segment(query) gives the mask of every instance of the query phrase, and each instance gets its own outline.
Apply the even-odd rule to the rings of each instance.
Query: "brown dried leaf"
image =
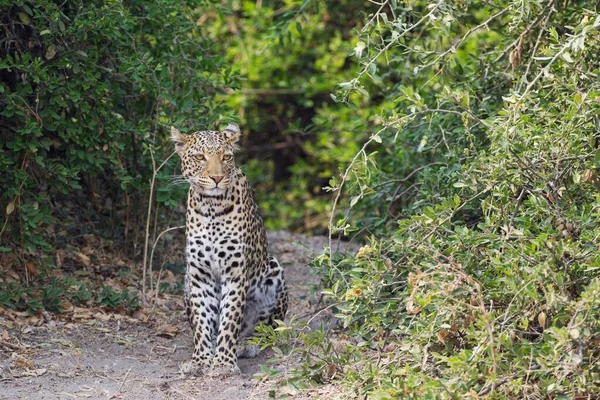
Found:
[[[171,338],[175,337],[179,330],[179,328],[175,326],[174,326],[166,324],[159,326],[157,329],[157,335],[162,337]]]
[[[542,329],[545,328],[546,324],[547,316],[546,318],[546,313],[542,311],[542,312],[539,313],[537,319],[538,317],[538,323]]]
[[[15,209],[15,205],[14,202],[11,202],[7,205],[6,210],[6,215],[10,215],[14,210]]]
[[[107,314],[100,312],[93,314],[94,319],[104,322],[108,321],[110,320],[112,316],[111,314]]]
[[[333,377],[336,371],[337,370],[335,365],[331,363],[329,364],[328,365],[327,374],[328,378],[329,378]]]
[[[56,265],[60,270],[63,266],[63,258],[61,250],[57,250],[55,254],[55,263]]]
[[[74,311],[74,307],[72,303],[66,300],[65,299],[62,303],[62,313],[71,313]]]
[[[149,319],[149,317],[146,309],[141,309],[134,312],[133,317],[138,320],[144,323],[147,323]]]
[[[25,267],[28,273],[33,276],[37,276],[39,272],[36,266],[31,262],[26,262],[25,265]]]
[[[22,369],[28,368],[26,369],[32,368],[34,364],[32,360],[21,358],[16,360],[15,360],[14,364],[16,368],[24,368]]]
[[[16,378],[25,377],[35,377],[40,376],[46,373],[48,369],[44,368],[39,368],[41,369],[34,369],[32,370],[28,369],[24,371],[17,372],[17,373],[13,372],[13,376]]]
[[[162,273],[161,279],[164,281],[171,283],[177,282],[176,281],[177,279],[173,272],[169,270],[164,270]]]
[[[80,252],[77,252],[75,253],[77,257],[85,266],[89,267],[91,263],[91,262],[90,258],[86,255]]]
[[[409,298],[408,302],[407,300],[406,309],[408,314],[418,314],[421,310],[422,309],[418,306],[414,306],[414,303],[412,298]]]
[[[594,183],[596,179],[596,171],[591,169],[586,169],[583,174],[583,180],[589,183]]]
[[[448,336],[449,335],[447,330],[445,329],[441,329],[441,330],[437,332],[437,338],[440,343],[445,343],[446,339]]]

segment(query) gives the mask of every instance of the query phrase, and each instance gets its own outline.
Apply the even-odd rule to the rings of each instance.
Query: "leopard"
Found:
[[[184,298],[185,312],[193,333],[193,353],[191,359],[180,366],[182,374],[225,376],[242,373],[237,363],[239,358],[256,356],[261,350],[249,343],[258,325],[276,326],[278,322],[284,320],[288,306],[288,293],[283,269],[276,258],[268,254],[266,232],[262,216],[252,188],[247,178],[235,162],[235,153],[238,149],[241,131],[237,124],[231,123],[222,130],[207,130],[184,134],[177,128],[171,126],[171,139],[181,162],[181,177],[190,184],[188,193],[185,230],[186,241],[185,250],[186,265]]]

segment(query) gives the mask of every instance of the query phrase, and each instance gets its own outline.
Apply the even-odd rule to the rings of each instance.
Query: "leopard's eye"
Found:
[[[196,156],[195,154],[195,158],[199,161],[203,161],[205,160],[205,156],[201,154],[197,154]]]
[[[223,154],[223,160],[227,161],[232,159],[233,157],[233,156],[229,154],[225,154],[224,156]]]

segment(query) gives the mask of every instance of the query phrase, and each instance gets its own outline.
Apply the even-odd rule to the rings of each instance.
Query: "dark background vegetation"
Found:
[[[600,121],[600,19],[597,1],[544,0],[354,1],[350,0],[112,1],[0,1],[0,268],[0,307],[8,310],[64,312],[71,305],[100,305],[130,311],[140,307],[139,291],[145,279],[153,243],[159,251],[176,240],[170,230],[158,241],[161,231],[182,224],[185,187],[170,184],[179,169],[166,133],[172,124],[186,131],[217,128],[233,120],[241,124],[244,138],[238,159],[256,189],[269,228],[330,235],[329,251],[312,262],[323,279],[326,303],[343,323],[343,334],[334,340],[324,331],[308,331],[301,324],[263,333],[264,343],[299,351],[305,363],[287,383],[296,387],[338,380],[352,396],[375,398],[537,398],[592,399],[600,396],[600,292],[598,248],[600,244],[598,181]],[[365,244],[357,254],[336,253],[338,238],[353,239]],[[125,281],[121,286],[99,284],[97,278]],[[161,289],[177,292],[181,285]]]

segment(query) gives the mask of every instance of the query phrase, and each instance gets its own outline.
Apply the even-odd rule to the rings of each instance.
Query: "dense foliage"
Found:
[[[230,85],[235,86],[235,76],[222,58],[213,53],[212,42],[205,37],[196,23],[198,1],[70,1],[59,3],[52,1],[4,1],[0,3],[2,26],[0,33],[0,168],[0,204],[5,212],[0,233],[1,251],[17,250],[21,259],[39,250],[48,251],[64,236],[98,231],[106,237],[118,239],[123,246],[139,245],[144,214],[138,205],[147,202],[149,181],[153,171],[152,153],[156,153],[156,165],[171,153],[170,146],[162,150],[169,124],[181,126],[212,126],[224,116],[214,101],[214,93]],[[167,188],[168,173],[174,174],[174,167],[167,167],[160,172],[157,202],[171,207],[182,199],[183,188]]]
[[[329,253],[314,260],[329,286],[325,291],[343,324],[345,333],[327,342],[322,332],[295,331],[293,326],[279,328],[280,338],[269,331],[265,341],[281,345],[281,338],[304,340],[305,365],[289,383],[297,388],[305,380],[323,382],[336,377],[348,383],[350,397],[387,398],[597,398],[600,393],[599,265],[598,183],[600,120],[600,16],[595,2],[382,1],[381,8],[357,28],[352,56],[359,73],[339,86],[335,99],[358,111],[380,107],[379,117],[369,128],[369,137],[345,170],[331,182],[336,210],[344,209],[344,218],[331,217],[330,233],[349,234],[356,231],[368,241],[355,255],[332,255],[337,246],[334,236]]]

